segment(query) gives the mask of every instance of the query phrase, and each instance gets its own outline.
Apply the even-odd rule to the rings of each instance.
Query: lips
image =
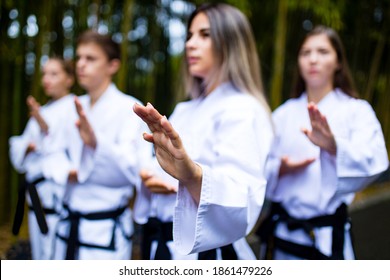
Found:
[[[193,57],[191,56],[187,58],[187,61],[189,65],[191,65],[196,63],[201,59],[198,57]]]

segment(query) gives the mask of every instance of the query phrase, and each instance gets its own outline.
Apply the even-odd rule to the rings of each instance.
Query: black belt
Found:
[[[32,209],[35,214],[40,230],[42,234],[47,234],[48,228],[45,217],[45,214],[43,209],[36,189],[36,185],[46,179],[42,177],[35,180],[31,183],[24,179],[22,183],[19,185],[17,206],[14,218],[12,232],[14,235],[18,235],[23,220],[26,195],[26,192],[28,192],[30,196],[32,204]]]
[[[58,215],[58,213],[54,208],[50,208],[42,207],[43,213],[44,211],[45,216],[48,215]],[[30,211],[34,211],[34,208],[33,207],[29,205],[28,207]]]
[[[151,245],[153,241],[157,241],[157,247],[154,259],[157,260],[171,260],[171,254],[166,243],[173,240],[173,236],[172,232],[173,230],[173,226],[172,222],[163,222],[156,218],[153,217],[148,219],[148,221],[143,227],[142,253],[142,258],[148,260],[150,259]]]
[[[340,205],[334,214],[319,216],[308,219],[298,219],[289,215],[288,213],[280,203],[272,203],[270,213],[258,230],[257,233],[260,237],[262,243],[266,243],[267,248],[265,257],[268,259],[272,259],[274,249],[276,248],[304,259],[344,259],[343,248],[344,250],[344,241],[345,231],[344,227],[348,220],[347,206],[344,202]],[[285,222],[289,230],[303,229],[311,238],[313,242],[313,246],[298,244],[276,237],[274,233],[277,225],[280,222]],[[318,249],[314,247],[315,243],[314,228],[327,227],[332,227],[332,255],[329,257],[321,253]]]
[[[230,245],[223,246],[219,248],[221,251],[222,259],[225,260],[238,260],[237,254],[236,253],[232,244],[228,244]],[[217,249],[212,249],[202,252],[201,251],[198,255],[198,260],[216,260],[217,258]]]
[[[107,211],[96,212],[84,214],[76,211],[71,211],[67,205],[64,205],[64,209],[68,210],[68,216],[62,220],[70,220],[70,228],[69,235],[68,239],[61,238],[61,236],[56,235],[67,242],[66,260],[72,260],[77,259],[77,248],[80,246],[103,249],[115,250],[115,233],[116,225],[113,229],[112,239],[109,246],[107,247],[97,245],[83,244],[79,241],[78,231],[79,229],[79,222],[81,218],[89,220],[99,220],[112,219],[116,221],[119,216],[125,211],[126,207],[119,208],[115,210]]]

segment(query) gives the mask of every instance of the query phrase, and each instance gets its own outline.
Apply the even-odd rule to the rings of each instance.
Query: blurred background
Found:
[[[390,0],[278,0],[194,1],[172,0],[66,0],[50,1],[0,0],[0,187],[0,258],[7,258],[7,252],[23,242],[27,237],[27,228],[17,238],[10,235],[10,225],[15,209],[18,184],[21,178],[13,169],[8,159],[8,140],[10,136],[22,133],[28,117],[25,100],[28,95],[32,95],[43,104],[47,101],[40,84],[40,68],[50,55],[59,55],[72,59],[75,53],[75,45],[78,35],[88,28],[94,28],[103,33],[109,33],[121,46],[123,56],[121,71],[114,77],[119,89],[136,97],[145,102],[151,102],[164,114],[169,115],[177,102],[183,99],[179,74],[186,33],[186,21],[188,16],[197,5],[206,2],[227,2],[237,7],[248,16],[253,28],[260,58],[265,91],[273,110],[289,97],[293,69],[296,65],[297,49],[303,35],[315,25],[324,24],[332,27],[338,31],[344,43],[352,73],[361,98],[368,100],[375,110],[383,128],[388,151],[390,147]],[[355,203],[350,209],[353,221],[357,257],[363,259],[390,259],[390,221],[387,217],[390,212],[390,177],[388,171],[375,183],[357,196]],[[76,84],[72,92],[82,95],[82,90]]]

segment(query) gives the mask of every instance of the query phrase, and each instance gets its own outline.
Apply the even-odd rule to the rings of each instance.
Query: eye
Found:
[[[208,37],[210,37],[210,30],[206,29],[208,30],[201,30],[200,35],[205,38]]]
[[[301,50],[299,54],[301,56],[308,56],[310,54],[310,50],[306,50],[308,49],[304,50]]]
[[[189,41],[191,38],[193,34],[190,32],[187,33],[186,41]]]
[[[321,54],[328,54],[329,52],[329,50],[327,49],[319,49],[318,53],[319,52]]]

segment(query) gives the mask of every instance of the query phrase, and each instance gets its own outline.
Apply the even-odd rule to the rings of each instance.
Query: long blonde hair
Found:
[[[251,94],[258,99],[268,112],[270,112],[269,106],[265,98],[261,76],[260,64],[253,34],[251,27],[245,15],[236,8],[230,5],[222,3],[216,4],[204,4],[198,7],[190,16],[188,21],[187,30],[188,31],[195,16],[202,12],[207,16],[210,23],[210,33],[213,47],[213,51],[216,61],[214,68],[210,76],[204,79],[201,79],[193,76],[189,73],[187,61],[184,59],[185,88],[188,93],[193,99],[205,93],[209,93],[215,86],[229,80],[236,88],[245,93]]]

